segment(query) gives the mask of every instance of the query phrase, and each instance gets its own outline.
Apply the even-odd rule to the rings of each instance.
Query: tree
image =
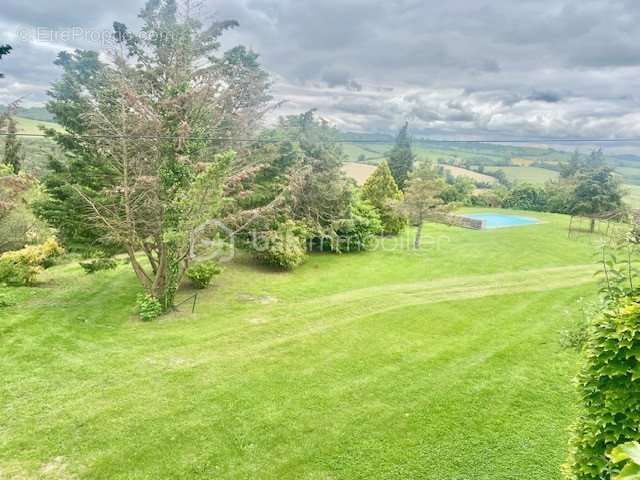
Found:
[[[0,45],[0,59],[4,56],[8,55],[12,49],[12,46],[7,44],[3,45]],[[0,74],[0,78],[3,78],[4,76],[1,72]]]
[[[165,311],[171,307],[177,290],[190,263],[192,251],[202,224],[223,214],[227,184],[245,168],[234,151],[244,154],[243,139],[249,136],[268,108],[268,78],[258,65],[254,54],[240,47],[218,56],[221,34],[238,24],[234,21],[216,22],[205,27],[189,15],[188,1],[183,8],[173,0],[150,0],[140,14],[143,24],[141,37],[130,33],[123,24],[113,24],[118,44],[110,64],[102,64],[95,53],[60,54],[59,62],[66,71],[62,82],[54,86],[50,110],[72,129],[52,135],[67,151],[67,162],[60,165],[56,176],[50,182],[60,193],[55,204],[44,206],[43,211],[55,220],[68,216],[70,205],[84,205],[73,213],[91,227],[90,235],[101,235],[108,241],[120,245],[127,253],[135,274],[148,294],[157,299]],[[137,252],[144,252],[147,262],[140,262]]]
[[[543,211],[547,208],[547,201],[546,194],[544,189],[528,183],[520,183],[510,190],[509,193],[503,202],[503,207],[507,208],[524,210]]]
[[[283,120],[281,125],[289,135],[296,139],[302,156],[300,162],[290,176],[287,188],[287,216],[306,225],[311,236],[310,242],[313,249],[339,251],[337,228],[341,221],[350,218],[353,198],[352,188],[342,168],[344,156],[341,146],[335,142],[339,133],[324,120],[317,121],[312,110],[301,115],[289,117]]]
[[[449,176],[447,176],[447,181],[448,185],[442,195],[443,201],[448,204],[451,203],[466,204],[470,202],[471,196],[475,189],[475,185],[470,178],[462,176],[454,177],[452,175],[449,183]],[[444,174],[450,174],[447,170]]]
[[[366,180],[362,188],[362,199],[370,203],[377,211],[382,222],[383,232],[386,234],[396,234],[405,226],[405,219],[394,209],[392,203],[402,200],[402,195],[392,175],[387,161],[383,161],[376,169],[372,175]]]
[[[87,203],[75,188],[81,184],[86,196],[93,197],[110,188],[117,180],[112,169],[99,153],[97,140],[91,137],[92,128],[88,119],[92,108],[92,99],[97,98],[99,91],[107,88],[105,66],[100,60],[97,52],[78,50],[72,53],[61,51],[54,63],[62,69],[62,78],[47,91],[50,98],[46,108],[54,117],[56,122],[64,128],[60,131],[51,129],[44,131],[64,152],[64,158],[49,157],[48,172],[42,180],[48,195],[45,199],[34,204],[34,211],[57,230],[59,239],[71,250],[102,250],[108,253],[121,248],[109,234],[108,229],[101,223],[87,221]]]
[[[399,211],[407,215],[416,227],[416,234],[414,244],[414,248],[419,249],[421,244],[422,230],[424,223],[430,218],[437,218],[447,213],[450,209],[442,199],[442,194],[446,187],[445,183],[437,174],[430,164],[425,162],[417,169],[410,174],[405,191],[403,203],[399,204]]]
[[[395,144],[388,156],[388,164],[396,183],[401,190],[404,190],[407,179],[409,174],[413,169],[415,157],[411,148],[411,140],[408,134],[408,123],[405,123],[397,135]]]
[[[17,135],[17,125],[14,117],[10,116],[8,120],[7,134],[5,140],[4,158],[3,159],[4,164],[11,168],[14,174],[18,174],[25,157],[22,144]]]
[[[589,166],[578,171],[574,178],[575,184],[574,193],[572,201],[571,212],[573,214],[591,216],[590,229],[592,233],[595,229],[595,220],[594,215],[613,211],[621,208],[622,204],[623,194],[620,180],[616,178],[611,168],[606,166],[599,166],[594,163],[595,167]]]

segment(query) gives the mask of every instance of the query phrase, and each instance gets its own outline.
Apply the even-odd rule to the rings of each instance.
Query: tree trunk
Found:
[[[595,229],[595,219],[593,218],[591,218],[590,223],[590,232],[593,233],[594,233]]]
[[[423,221],[421,221],[417,224],[416,229],[416,235],[414,243],[414,247],[415,249],[419,249],[421,245],[421,239],[422,233]]]

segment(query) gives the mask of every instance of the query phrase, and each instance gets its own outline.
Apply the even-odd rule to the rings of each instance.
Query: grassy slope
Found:
[[[563,456],[567,426],[573,415],[571,378],[575,372],[575,354],[559,347],[557,333],[576,312],[576,299],[593,293],[590,240],[567,240],[565,216],[538,215],[547,224],[494,231],[471,231],[429,225],[423,251],[389,250],[354,255],[315,256],[294,273],[274,273],[241,261],[228,267],[215,288],[203,294],[194,316],[187,308],[159,322],[143,325],[129,317],[138,287],[127,267],[91,277],[82,275],[74,264],[47,271],[43,287],[11,291],[22,300],[18,306],[0,311],[1,350],[0,382],[0,470],[6,476],[108,478],[385,478],[556,479]]]
[[[455,177],[461,176],[469,178],[475,181],[480,181],[492,185],[497,183],[497,180],[493,177],[471,170],[455,166],[447,165],[443,164],[442,167],[452,175]]]
[[[61,126],[56,123],[31,119],[22,117],[16,117],[18,129],[19,133],[32,134],[41,134],[43,130],[39,127],[51,128],[57,130],[61,130]]]
[[[498,170],[503,170],[510,181],[526,182],[539,185],[544,185],[547,181],[555,179],[558,177],[558,173],[550,170],[534,167],[486,167],[487,171],[492,172]]]
[[[19,138],[23,145],[25,155],[25,159],[23,167],[26,172],[41,177],[45,172],[45,168],[50,155],[59,155],[59,151],[52,141],[46,138],[25,136]],[[42,126],[59,130],[62,128],[57,124],[49,122],[36,120],[20,117],[16,117],[18,126],[19,133],[23,133],[31,135],[39,135],[43,133],[39,127]],[[0,147],[0,151],[3,151],[3,147]]]

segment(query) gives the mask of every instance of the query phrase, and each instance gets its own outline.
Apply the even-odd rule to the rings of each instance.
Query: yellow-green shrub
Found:
[[[51,238],[41,245],[33,245],[25,247],[21,250],[6,252],[0,256],[0,283],[15,286],[27,286],[33,284],[37,276],[43,269],[50,266],[55,258],[63,254],[64,251],[55,239]]]
[[[54,238],[51,238],[42,244],[38,245],[31,245],[27,246],[22,249],[14,251],[10,251],[0,255],[0,260],[5,261],[12,262],[16,264],[46,268],[51,265],[52,261],[64,253],[64,250]]]

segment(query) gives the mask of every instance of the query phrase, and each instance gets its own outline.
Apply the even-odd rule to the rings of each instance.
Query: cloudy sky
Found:
[[[225,37],[225,46],[242,43],[259,52],[264,66],[273,74],[275,97],[286,102],[281,113],[299,112],[313,107],[341,128],[354,131],[389,132],[408,119],[413,131],[439,138],[640,138],[640,0],[213,0],[208,0],[201,8],[202,15],[239,20],[240,27]],[[145,0],[55,0],[3,0],[0,10],[0,43],[13,43],[15,51],[0,62],[0,70],[7,75],[0,82],[0,103],[23,96],[28,104],[43,102],[47,86],[59,74],[52,63],[58,50],[79,46],[100,50],[100,34],[116,19],[136,26],[136,15]]]

